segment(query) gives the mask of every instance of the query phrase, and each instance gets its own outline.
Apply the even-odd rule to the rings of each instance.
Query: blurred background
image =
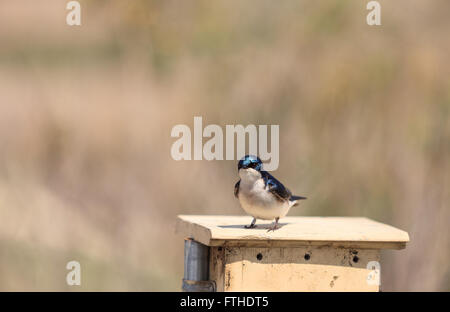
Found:
[[[450,290],[450,74],[449,1],[380,0],[382,26],[366,25],[366,0],[296,1],[240,0],[81,1],[81,26],[66,25],[66,0],[0,0],[0,290],[90,290],[179,291],[183,272],[183,237],[174,232],[176,214],[244,214],[232,192],[238,178],[236,161],[174,161],[170,155],[172,126],[179,124],[193,125],[193,116],[202,116],[205,124],[275,124],[280,125],[280,166],[274,173],[296,193],[307,196],[308,200],[291,210],[290,215],[323,216],[365,216],[409,231],[411,241],[405,250],[383,252],[382,274],[383,290],[406,291]],[[66,263],[72,259],[81,262],[82,279],[80,288],[66,285]]]

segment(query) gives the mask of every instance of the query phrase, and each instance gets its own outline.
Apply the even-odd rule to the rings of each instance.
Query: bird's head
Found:
[[[238,170],[243,169],[249,169],[249,168],[253,169],[257,171],[261,171],[262,169],[262,162],[259,157],[251,155],[246,155],[239,161],[238,166]]]

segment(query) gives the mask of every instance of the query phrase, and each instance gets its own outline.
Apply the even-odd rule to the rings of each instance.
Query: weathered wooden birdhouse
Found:
[[[268,232],[270,222],[261,222],[253,229],[243,228],[252,218],[243,216],[210,216],[180,215],[177,224],[177,232],[186,236],[185,246],[183,290],[188,291],[380,291],[380,271],[382,267],[380,259],[380,249],[404,249],[409,239],[408,233],[388,225],[365,218],[353,217],[286,217],[281,220],[279,230]]]

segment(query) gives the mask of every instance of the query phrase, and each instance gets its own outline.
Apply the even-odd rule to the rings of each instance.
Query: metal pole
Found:
[[[184,272],[183,285],[182,287],[183,291],[194,292],[192,291],[199,292],[201,291],[206,292],[210,292],[215,290],[214,282],[209,281],[209,247],[191,239],[186,239],[184,247]]]

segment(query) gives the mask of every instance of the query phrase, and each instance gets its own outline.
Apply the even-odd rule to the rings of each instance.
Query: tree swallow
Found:
[[[267,172],[262,170],[262,162],[257,156],[247,155],[238,162],[238,169],[240,180],[235,184],[234,193],[235,197],[239,199],[241,206],[245,212],[253,217],[252,223],[244,228],[255,228],[256,219],[271,220],[275,220],[275,224],[268,231],[274,231],[277,227],[279,219],[287,214],[289,210],[292,206],[296,205],[298,200],[306,199],[306,197],[299,196],[295,196],[279,181]]]

